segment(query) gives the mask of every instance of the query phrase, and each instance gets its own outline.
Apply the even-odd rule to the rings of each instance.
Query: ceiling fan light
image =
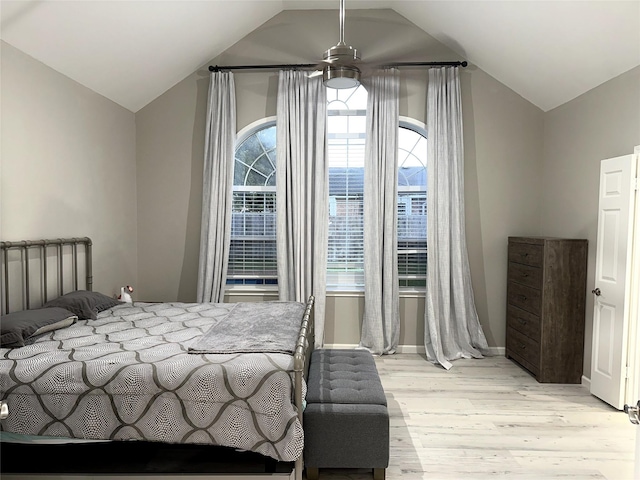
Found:
[[[323,71],[323,81],[325,86],[329,88],[342,89],[354,88],[360,85],[360,71],[357,67],[351,66],[341,66],[327,65]]]

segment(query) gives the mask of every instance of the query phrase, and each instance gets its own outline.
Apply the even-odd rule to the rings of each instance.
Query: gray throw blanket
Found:
[[[252,353],[256,352],[273,353],[286,353],[293,354],[305,308],[304,304],[296,302],[261,302],[259,303],[239,303],[224,317],[204,334],[195,341],[189,349],[189,353]]]

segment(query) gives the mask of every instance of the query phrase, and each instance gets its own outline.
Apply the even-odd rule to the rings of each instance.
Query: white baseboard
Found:
[[[581,384],[590,390],[591,380],[585,376],[583,375],[581,379]]]
[[[415,354],[425,354],[426,352],[424,345],[398,345],[396,353]],[[340,349],[355,349],[357,346],[357,344],[325,344],[323,348]],[[489,347],[490,352],[494,356],[505,356],[505,347]]]
[[[417,345],[399,345],[397,348],[396,353],[406,353],[421,354],[425,354],[425,347]],[[323,348],[332,349],[353,349],[357,348],[358,344],[325,344]]]
[[[495,356],[505,356],[506,351],[506,347],[489,347],[489,349],[492,355]]]
[[[425,345],[398,345],[396,352],[399,353],[422,354],[426,354],[426,350],[424,346]]]

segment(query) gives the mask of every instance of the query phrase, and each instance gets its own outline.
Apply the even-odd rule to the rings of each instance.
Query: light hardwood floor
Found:
[[[387,480],[437,479],[541,479],[597,479],[620,480],[634,479],[635,429],[625,414],[614,409],[590,394],[586,387],[579,385],[539,384],[524,370],[503,356],[474,360],[456,360],[450,372],[433,365],[422,356],[415,354],[396,354],[377,358],[376,362],[387,397],[390,416],[390,465],[387,471]],[[371,479],[372,473],[362,470],[320,469],[320,480]]]

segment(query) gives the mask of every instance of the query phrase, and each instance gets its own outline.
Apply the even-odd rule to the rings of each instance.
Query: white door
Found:
[[[626,380],[630,299],[632,238],[633,230],[636,166],[635,155],[629,155],[601,161],[599,203],[594,299],[593,334],[591,380],[591,393],[620,410],[624,408]]]

